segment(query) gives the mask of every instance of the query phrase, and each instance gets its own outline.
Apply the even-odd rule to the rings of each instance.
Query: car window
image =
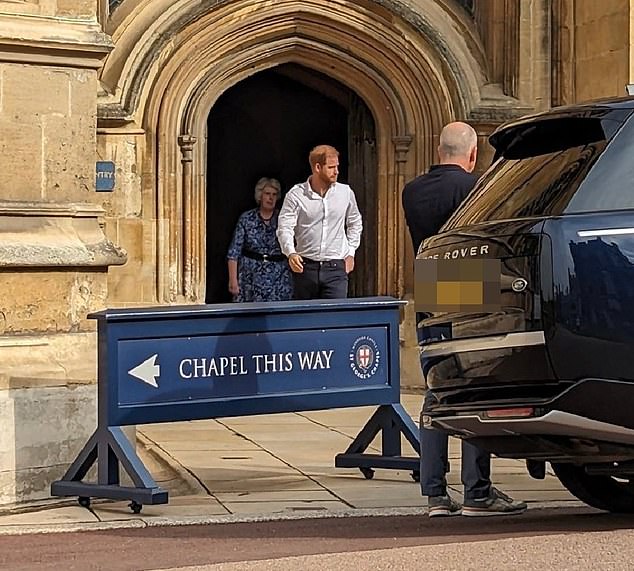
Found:
[[[601,158],[591,170],[580,188],[571,198],[564,213],[578,213],[615,210],[634,209],[634,120],[629,120],[609,144]]]
[[[630,121],[623,130],[623,119],[599,117],[566,117],[526,124],[514,131],[503,134],[507,137],[499,141],[497,157],[493,165],[481,178],[465,202],[445,225],[443,230],[476,224],[484,221],[559,215],[589,211],[634,208],[634,121]]]

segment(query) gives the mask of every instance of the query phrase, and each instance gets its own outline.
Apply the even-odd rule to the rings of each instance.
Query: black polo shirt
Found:
[[[437,234],[439,230],[449,218],[472,189],[479,177],[464,170],[461,166],[453,164],[433,165],[429,172],[419,176],[405,185],[402,195],[402,202],[415,253],[424,239]]]

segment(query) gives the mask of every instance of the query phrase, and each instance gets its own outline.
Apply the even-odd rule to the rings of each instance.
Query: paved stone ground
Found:
[[[399,514],[422,513],[424,504],[418,486],[407,471],[377,470],[373,480],[365,480],[357,469],[334,468],[334,455],[344,451],[374,411],[373,407],[356,408],[138,426],[138,437],[145,447],[143,458],[159,485],[171,490],[169,505],[144,506],[141,514],[132,514],[124,502],[94,501],[90,509],[81,508],[72,500],[59,507],[44,502],[40,510],[0,515],[0,534],[45,531],[194,523],[325,516],[367,515],[374,510],[391,511]],[[581,505],[563,488],[551,473],[542,481],[532,480],[519,460],[493,459],[493,480],[500,489],[537,507],[552,506],[568,507]],[[457,497],[461,496],[459,450],[459,441],[451,441],[452,470],[448,477],[452,491]],[[413,418],[417,420],[421,396],[404,394],[403,404]],[[415,455],[408,443],[403,441],[403,455]],[[380,451],[378,440],[373,443],[374,452]]]

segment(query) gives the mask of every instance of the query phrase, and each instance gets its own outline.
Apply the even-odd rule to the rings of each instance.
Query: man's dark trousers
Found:
[[[344,260],[316,261],[304,258],[303,263],[303,273],[293,273],[294,295],[294,299],[302,300],[309,299],[327,299],[346,298],[348,289],[348,275],[345,270],[345,264]]]
[[[427,391],[425,398],[421,415],[420,432],[421,451],[420,474],[420,479],[422,494],[428,496],[447,495],[447,487],[446,474],[449,470],[448,447],[448,435],[445,431],[434,429],[428,429],[423,427],[422,417],[434,403],[433,393]],[[487,498],[491,489],[490,470],[490,454],[462,439],[461,470],[461,478],[464,488],[464,497],[470,499]],[[426,359],[421,354],[421,365],[424,377],[427,378],[428,369],[436,362],[432,359]],[[423,328],[417,325],[417,333],[419,346],[423,338]],[[416,320],[418,324],[424,318],[424,314],[417,313]]]

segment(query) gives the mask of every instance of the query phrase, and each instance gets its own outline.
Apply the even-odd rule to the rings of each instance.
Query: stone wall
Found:
[[[569,0],[552,0],[552,105],[559,105],[607,97],[622,96],[626,94],[625,87],[632,79],[631,69],[633,64],[631,34],[631,11],[634,4],[631,0],[609,0],[601,3]]]
[[[144,305],[157,304],[156,285],[156,260],[157,226],[154,213],[156,208],[154,193],[148,188],[144,188],[144,163],[146,138],[142,133],[126,130],[101,129],[98,135],[97,148],[98,159],[115,162],[115,188],[113,192],[100,194],[101,204],[105,211],[105,231],[108,238],[123,248],[127,254],[127,263],[123,266],[112,268],[108,275],[109,306]]]
[[[16,2],[0,1],[0,213],[0,421],[0,505],[47,497],[52,479],[59,478],[95,428],[96,341],[94,324],[86,315],[107,305],[107,267],[125,262],[125,253],[106,238],[103,228],[104,213],[95,192],[97,74],[102,60],[111,48],[96,19],[96,3],[88,0],[32,0]]]
[[[86,204],[0,201],[0,370],[0,505],[47,497],[51,481],[61,476],[96,426],[95,406],[96,350],[95,322],[86,315],[107,306],[107,267],[125,262],[125,254],[105,238],[100,222],[104,212],[100,207]]]
[[[50,497],[50,483],[61,477],[77,455],[96,426],[96,374],[93,356],[96,350],[93,332],[67,334],[6,336],[0,337],[0,360],[3,364],[0,378],[0,506]],[[78,359],[79,354],[84,356],[83,361]]]
[[[26,64],[2,63],[0,69],[2,106],[0,112],[0,129],[3,135],[0,145],[0,186],[3,190],[2,198],[17,200],[78,201],[90,199],[94,184],[94,161],[83,160],[87,150],[95,147],[95,97],[90,95],[96,90],[96,74],[94,70],[83,70],[39,67]],[[40,89],[33,89],[37,85],[43,85]]]
[[[574,55],[575,77],[575,101],[584,101],[603,97],[622,96],[626,95],[625,86],[629,82],[630,52],[630,0],[605,0],[601,2],[578,1],[574,5]]]

